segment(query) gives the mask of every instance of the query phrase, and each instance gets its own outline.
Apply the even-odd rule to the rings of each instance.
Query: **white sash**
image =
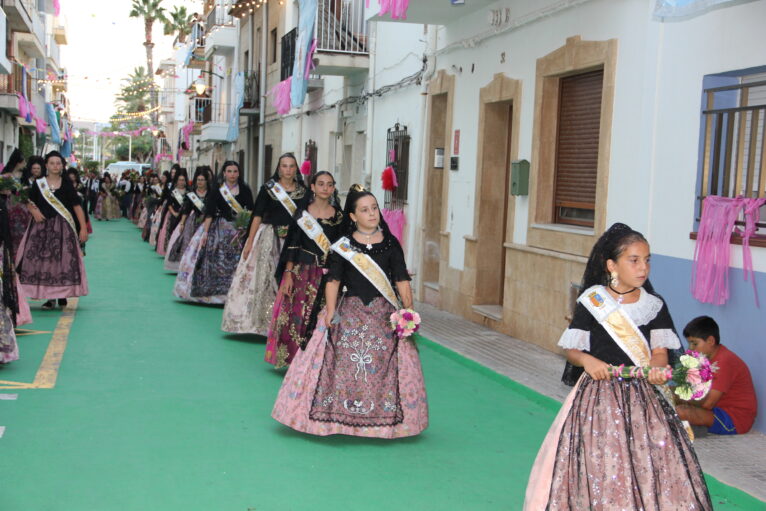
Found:
[[[65,219],[72,229],[77,239],[78,234],[74,220],[71,214],[55,195],[49,186],[46,178],[43,177],[36,180],[38,186],[44,198],[54,209],[59,214]]]
[[[385,298],[397,309],[401,308],[393,288],[388,278],[385,273],[375,261],[368,255],[355,250],[347,237],[341,237],[331,248],[354,266],[381,294]]]
[[[159,196],[161,196],[163,191],[161,186],[157,184],[153,185],[152,184],[151,189]]]
[[[603,286],[597,285],[586,290],[578,299],[593,316],[603,327],[620,348],[627,354],[635,366],[649,366],[651,355],[649,343],[635,323]]]
[[[320,224],[308,211],[304,210],[300,218],[296,219],[298,225],[308,237],[312,239],[322,251],[325,257],[331,249],[331,245],[330,241],[325,234]]]
[[[269,180],[265,185],[274,198],[281,203],[292,217],[297,210],[297,207],[285,189],[278,183],[273,180]]]
[[[177,201],[179,205],[183,205],[184,199],[184,194],[177,189],[174,189],[172,193],[173,197]]]
[[[225,184],[220,187],[220,192],[224,199],[234,212],[238,214],[244,211],[244,209],[238,202],[231,192],[226,184]]]
[[[186,195],[192,203],[199,212],[202,213],[204,208],[204,203],[195,192],[190,192]]]

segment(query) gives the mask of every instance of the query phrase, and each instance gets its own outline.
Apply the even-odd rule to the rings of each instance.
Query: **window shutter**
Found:
[[[560,82],[559,113],[557,138],[555,192],[555,222],[588,226],[593,226],[596,192],[601,106],[603,83],[603,70],[599,70],[562,78]]]

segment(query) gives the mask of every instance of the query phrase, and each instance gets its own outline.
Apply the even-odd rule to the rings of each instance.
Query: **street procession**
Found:
[[[349,510],[478,511],[491,510],[766,511],[766,311],[766,30],[766,0],[70,0],[1,0],[0,72],[0,460],[4,471],[0,511],[292,511]]]

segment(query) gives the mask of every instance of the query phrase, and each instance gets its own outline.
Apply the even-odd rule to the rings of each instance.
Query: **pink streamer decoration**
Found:
[[[182,133],[184,138],[184,142],[185,142],[187,148],[191,148],[190,139],[191,132],[193,131],[194,127],[194,123],[195,122],[191,121],[185,125],[182,129]]]
[[[309,79],[310,71],[314,69],[313,55],[317,47],[317,40],[315,37],[309,50],[306,62],[304,77],[305,79]]]
[[[287,79],[275,85],[267,94],[272,96],[272,104],[280,115],[284,115],[289,113],[291,107],[290,90],[292,77],[288,77]]]
[[[399,242],[403,245],[403,238],[404,228],[406,224],[406,217],[403,210],[391,210],[384,208],[381,210],[384,221],[385,220],[392,234],[396,237]]]
[[[395,149],[390,149],[388,152],[388,162],[391,163],[395,162],[396,158],[396,153]]]
[[[694,256],[691,290],[694,297],[701,302],[722,305],[726,303],[730,295],[728,281],[731,249],[730,242],[732,233],[736,231],[742,233],[743,243],[743,267],[745,282],[751,277],[755,296],[756,306],[759,302],[752,264],[752,257],[749,244],[750,237],[756,232],[756,226],[759,216],[759,208],[766,203],[766,199],[755,199],[739,197],[731,198],[716,196],[709,196],[704,199],[702,216],[699,226]],[[743,232],[735,228],[735,223],[743,207],[746,226]]]
[[[392,19],[406,19],[406,16],[409,4],[409,0],[379,0],[380,8],[379,15],[383,15],[389,13]]]
[[[17,95],[19,99],[19,116],[23,118],[26,118],[29,111],[29,106],[25,97],[17,93]]]
[[[36,131],[39,133],[44,133],[47,129],[48,125],[47,124],[43,119],[35,117]]]
[[[53,0],[53,4],[55,15],[56,16],[60,16],[61,8],[60,4],[60,0]]]

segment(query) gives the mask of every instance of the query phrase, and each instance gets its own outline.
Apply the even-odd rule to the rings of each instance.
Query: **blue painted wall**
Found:
[[[690,289],[693,262],[690,260],[653,254],[652,258],[651,281],[655,288],[666,300],[679,334],[690,320],[701,315],[713,316],[721,328],[721,342],[737,354],[748,366],[752,375],[758,399],[758,414],[753,429],[766,433],[766,273],[755,273],[761,308],[756,307],[752,283],[744,281],[744,271],[732,268],[729,274],[730,298],[726,304],[722,306],[701,303],[692,297]]]

